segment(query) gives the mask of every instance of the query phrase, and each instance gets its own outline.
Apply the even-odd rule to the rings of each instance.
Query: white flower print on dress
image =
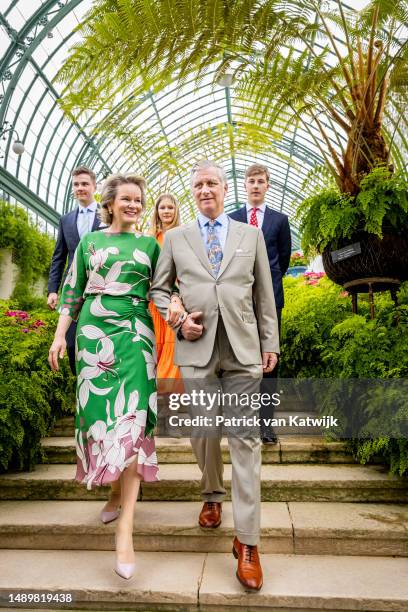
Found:
[[[92,353],[86,349],[78,352],[77,358],[83,360],[87,365],[82,368],[78,376],[78,386],[79,390],[78,394],[80,406],[85,407],[88,401],[90,391],[97,395],[106,395],[113,388],[98,388],[91,381],[106,372],[115,373],[113,366],[115,362],[113,342],[100,330],[95,326],[89,325],[83,327],[81,331],[88,338],[101,340],[98,344],[100,348],[96,353]]]
[[[91,339],[100,339],[106,336],[105,332],[104,332],[96,326],[94,325],[84,325],[81,329],[81,334],[83,334],[86,338]]]
[[[126,295],[131,291],[132,287],[130,284],[117,282],[116,280],[121,273],[121,267],[129,262],[123,261],[116,261],[111,267],[105,278],[96,272],[90,271],[89,278],[85,289],[85,293],[93,294],[98,293],[103,293],[111,295]]]
[[[146,426],[147,414],[146,410],[136,410],[136,407],[133,411],[129,410],[123,416],[118,419],[116,428],[117,436],[121,439],[130,434],[133,444],[135,444],[141,433],[143,428]]]
[[[126,459],[125,439],[130,437],[133,445],[135,444],[146,424],[146,419],[147,415],[146,411],[138,411],[137,407],[139,399],[139,395],[138,391],[131,392],[129,397],[128,406],[128,411],[124,414],[125,397],[124,390],[125,382],[123,380],[115,402],[115,415],[117,417],[116,428],[108,430],[105,421],[99,420],[92,424],[87,433],[87,437],[92,439],[93,443],[91,449],[92,455],[96,457],[96,469],[104,464],[111,473],[114,473],[117,468],[121,471],[127,466]],[[109,402],[107,402],[107,414],[109,410]]]
[[[157,455],[155,451],[151,452],[148,456],[145,452],[143,448],[139,448],[138,459],[138,463],[141,465],[152,466],[156,466],[157,464]]]
[[[125,407],[125,399],[124,386],[126,381],[124,380],[121,384],[115,400],[114,409],[114,413],[115,417],[119,417],[123,415],[124,405]]]
[[[72,288],[74,289],[76,285],[77,281],[77,253],[79,246],[75,251],[74,256],[65,281],[65,284],[67,284]]]
[[[120,442],[117,435],[117,431],[113,429],[107,431],[107,427],[104,421],[98,420],[89,429],[87,436],[93,440],[91,451],[93,456],[96,456],[96,468],[99,468],[103,464],[108,464],[107,467],[110,472],[114,473],[115,469],[123,466],[125,458],[125,449],[121,447]]]
[[[151,261],[149,257],[145,252],[138,249],[133,250],[133,257],[135,261],[143,265],[146,265],[149,269],[150,271],[151,267]]]
[[[82,465],[83,468],[86,473],[87,469],[87,460],[85,452],[81,430],[77,430],[76,433],[76,451],[78,459],[81,461]]]
[[[91,314],[97,317],[114,316],[120,316],[116,311],[106,309],[102,304],[101,299],[102,301],[102,295],[97,295],[91,304],[90,309]]]
[[[156,374],[156,361],[157,363],[156,355],[156,351],[154,348],[153,354],[149,353],[148,351],[142,350],[142,353],[144,357],[146,365],[147,375],[148,379],[150,379],[155,378]]]
[[[106,388],[101,388],[97,387],[93,384],[91,380],[87,379],[83,379],[79,373],[77,378],[78,390],[79,388],[78,394],[79,404],[81,408],[85,407],[88,401],[90,392],[96,395],[100,395],[100,396],[108,394],[112,389],[112,387]]]
[[[88,250],[89,253],[91,253],[90,264],[96,273],[100,269],[105,266],[104,265],[110,253],[115,255],[119,254],[119,249],[116,247],[109,247],[105,249],[102,248],[95,250],[94,244],[90,244]]]
[[[142,335],[143,336],[150,340],[154,345],[155,343],[155,335],[153,331],[148,327],[138,318],[136,318],[135,325],[138,336]]]
[[[153,392],[149,397],[149,406],[153,413],[157,416],[157,392]]]
[[[112,341],[109,337],[103,337],[98,344],[102,346],[95,354],[90,352],[86,349],[83,349],[81,353],[82,360],[88,365],[83,367],[80,374],[83,379],[92,379],[96,378],[105,372],[109,372],[113,373],[114,371],[112,367],[115,363],[114,352],[114,345]]]

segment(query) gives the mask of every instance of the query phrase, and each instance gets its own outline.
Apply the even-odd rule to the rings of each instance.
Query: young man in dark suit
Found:
[[[270,175],[267,167],[259,164],[252,164],[245,172],[245,187],[248,198],[247,205],[230,214],[231,218],[257,227],[261,227],[265,240],[271,273],[280,335],[281,317],[282,309],[284,305],[284,297],[282,279],[288,269],[291,252],[291,236],[288,218],[285,214],[276,211],[266,206],[265,199],[269,184]],[[261,436],[264,443],[276,443],[277,439],[272,427],[263,425],[261,429]],[[260,414],[261,419],[273,417],[273,406],[267,407],[262,406]],[[264,378],[277,378],[278,367],[270,373],[264,374]]]
[[[48,283],[48,307],[53,310],[56,308],[58,300],[58,292],[65,277],[64,273],[69,269],[76,249],[82,236],[91,231],[98,230],[100,223],[97,213],[97,204],[94,198],[96,190],[96,177],[93,171],[84,166],[80,166],[72,172],[72,184],[74,197],[78,202],[78,207],[69,213],[61,217],[59,225],[57,240],[52,259]],[[76,325],[73,321],[66,335],[67,345],[67,351],[72,372],[75,376],[75,335]]]

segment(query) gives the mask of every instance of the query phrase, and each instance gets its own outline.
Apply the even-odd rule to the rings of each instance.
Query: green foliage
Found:
[[[74,404],[74,378],[70,372],[67,359],[62,361],[60,371],[56,373],[52,372],[47,361],[48,351],[52,341],[57,318],[55,313],[43,309],[28,313],[17,309],[17,302],[0,302],[0,470],[13,469],[31,469],[41,458],[40,438],[48,434],[55,419],[63,415],[72,413]]]
[[[142,143],[142,152],[150,151],[151,143],[144,144],[145,126],[138,124],[135,103],[148,92],[154,94],[171,84],[175,95],[181,97],[187,81],[189,92],[210,78],[215,85],[225,73],[233,73],[237,113],[234,117],[236,124],[246,123],[264,130],[278,131],[290,140],[300,124],[338,184],[352,183],[347,190],[354,193],[361,177],[380,160],[388,161],[388,145],[393,150],[393,164],[404,164],[399,152],[400,138],[392,136],[393,124],[397,127],[406,107],[408,50],[401,35],[407,12],[407,0],[371,0],[363,12],[358,12],[338,1],[334,7],[316,0],[266,0],[154,0],[95,0],[86,20],[78,27],[82,38],[72,49],[57,78],[64,86],[63,108],[77,118],[84,112],[95,111],[95,132],[112,133],[109,122],[123,130],[130,157],[139,162],[139,146],[133,150],[132,142]],[[392,117],[392,123],[384,121],[384,108]],[[347,140],[347,145],[335,133],[339,128]],[[159,148],[154,136],[153,145],[155,155]],[[240,150],[247,152],[246,144],[240,141]],[[192,140],[187,151],[191,154],[193,147]]]
[[[282,326],[280,374],[283,378],[320,378],[325,376],[326,366],[322,356],[332,329],[335,324],[344,320],[350,312],[350,302],[344,298],[339,298],[339,287],[330,282],[327,278],[323,278],[315,284],[311,284],[303,277],[294,278],[286,276],[284,280],[285,306],[283,310]]]
[[[31,299],[31,289],[33,285],[40,277],[48,275],[50,263],[55,242],[48,236],[40,232],[29,219],[26,211],[19,207],[0,201],[0,248],[7,248],[12,249],[15,262],[20,270],[12,297],[16,299]]]
[[[365,379],[398,380],[400,387],[408,376],[408,283],[404,284],[399,293],[399,305],[397,309],[388,293],[375,296],[376,319],[370,320],[368,300],[360,297],[359,303],[359,315],[352,315],[350,298],[334,284],[324,278],[313,284],[305,278],[288,278],[284,279],[286,308],[283,310],[280,375],[285,378],[311,378],[350,381]],[[405,474],[408,470],[408,441],[402,438],[381,436],[371,439],[365,433],[363,424],[350,445],[357,459],[363,463],[378,457],[389,466],[393,473]],[[362,413],[361,423],[366,423],[371,430],[381,430],[384,416],[388,407],[396,422],[408,422],[407,393],[402,393],[400,389],[391,388],[386,392],[373,384],[364,395],[354,398]],[[324,406],[334,407],[333,413],[336,417],[336,385],[328,388]]]
[[[405,438],[398,438],[381,437],[381,438],[356,440],[352,440],[350,446],[353,451],[355,456],[363,465],[374,458],[385,458],[390,467],[391,473],[403,475],[408,473],[408,440]]]
[[[342,239],[348,239],[358,231],[364,231],[382,237],[384,230],[398,231],[408,227],[408,178],[401,174],[392,175],[386,167],[378,166],[361,181],[361,190],[355,198],[345,194],[334,188],[326,189],[305,199],[299,207],[297,215],[300,222],[300,230],[302,234],[302,245],[306,254],[316,249],[321,252],[329,245],[333,248],[337,247]]]

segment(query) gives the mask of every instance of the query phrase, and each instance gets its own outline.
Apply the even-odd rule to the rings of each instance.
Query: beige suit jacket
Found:
[[[162,251],[160,255],[151,288],[150,295],[162,315],[165,316],[174,284],[177,280],[184,307],[189,312],[202,311],[203,335],[197,341],[176,340],[175,361],[176,365],[203,367],[209,362],[213,351],[219,315],[221,316],[232,348],[238,361],[244,365],[262,364],[262,352],[279,352],[278,324],[270,270],[264,238],[260,229],[230,219],[222,262],[217,279],[212,274],[197,220],[190,224],[172,229],[166,232]]]

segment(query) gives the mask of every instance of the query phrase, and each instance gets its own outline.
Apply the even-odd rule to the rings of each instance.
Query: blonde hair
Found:
[[[110,207],[113,203],[117,195],[118,187],[124,184],[133,184],[138,186],[141,191],[141,203],[144,210],[146,206],[146,182],[143,177],[135,174],[116,174],[108,177],[104,183],[101,194],[101,200],[99,210],[99,216],[102,222],[107,225],[111,225],[113,219],[113,215],[110,211]]]
[[[168,199],[174,204],[175,208],[175,212],[173,220],[167,230],[179,226],[181,222],[180,217],[179,203],[173,194],[169,193],[163,193],[158,196],[155,202],[153,211],[151,219],[151,226],[149,232],[153,236],[157,237],[159,232],[163,231],[162,223],[159,217],[158,208],[163,199]]]

